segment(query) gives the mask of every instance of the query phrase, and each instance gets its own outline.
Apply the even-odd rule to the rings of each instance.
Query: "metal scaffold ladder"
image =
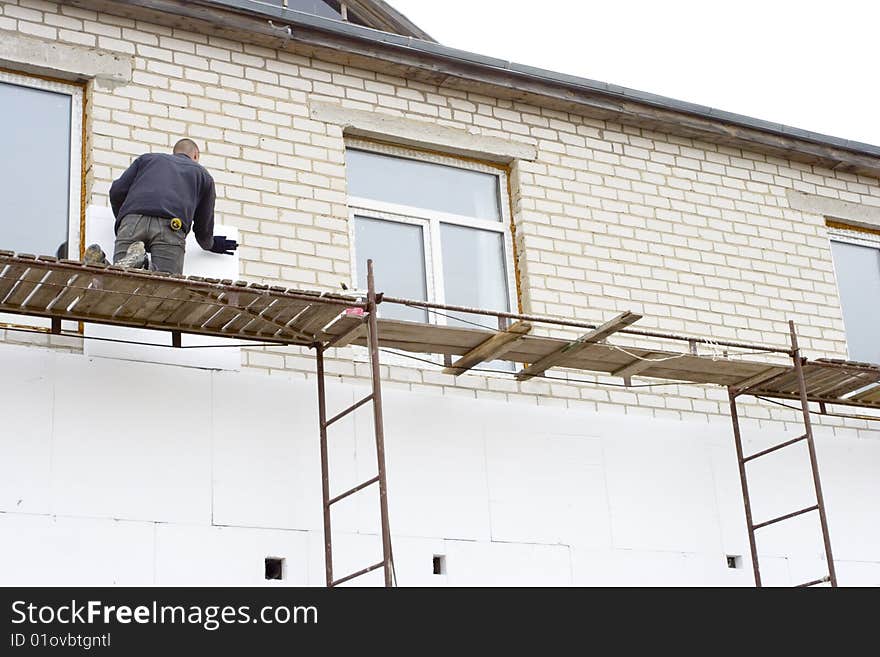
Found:
[[[756,544],[756,530],[812,512],[818,512],[823,539],[828,575],[797,585],[802,588],[829,582],[832,587],[837,587],[837,581],[821,484],[812,429],[806,382],[794,322],[789,322],[791,345],[791,355],[798,384],[798,393],[801,405],[804,428],[803,434],[747,456],[744,455],[736,402],[737,396],[747,393],[747,389],[729,387],[729,397],[748,534],[756,588],[762,586],[758,554]],[[806,440],[808,449],[816,500],[815,504],[757,523],[753,521],[747,474],[746,464],[754,460],[796,444]]]
[[[379,359],[378,325],[376,312],[377,300],[373,270],[373,264],[370,259],[367,264],[368,276],[367,304],[362,326],[366,327],[370,357],[372,390],[370,394],[328,419],[326,401],[324,359],[325,344],[319,343],[313,346],[316,350],[322,479],[322,489],[326,586],[333,587],[382,568],[384,572],[384,586],[393,587],[393,561],[388,510],[381,386]],[[365,489],[378,484],[382,543],[382,560],[357,571],[338,578],[334,577],[331,514],[332,506]],[[328,429],[335,423],[368,403],[372,403],[377,462],[377,475],[335,496],[330,497],[330,483],[328,441]]]

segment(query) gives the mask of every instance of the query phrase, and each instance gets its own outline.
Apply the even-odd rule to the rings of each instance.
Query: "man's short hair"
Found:
[[[191,157],[199,152],[199,148],[195,142],[188,138],[181,139],[174,145],[173,152],[175,154],[181,153]]]

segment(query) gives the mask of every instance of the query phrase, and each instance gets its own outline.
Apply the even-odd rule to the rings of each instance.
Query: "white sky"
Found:
[[[391,4],[444,45],[675,98],[830,135],[880,145],[880,47],[880,4],[874,0],[760,0],[602,0],[390,0]]]

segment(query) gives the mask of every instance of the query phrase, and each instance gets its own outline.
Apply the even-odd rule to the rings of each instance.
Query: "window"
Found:
[[[867,232],[835,228],[830,230],[831,245],[848,346],[850,360],[880,364],[880,277],[880,235]]]
[[[355,24],[369,27],[365,21],[349,8],[345,2],[338,0],[262,0],[272,5],[290,10],[307,13],[331,19],[344,20]]]
[[[342,19],[342,12],[338,2],[319,0],[275,0],[269,4],[274,4],[291,10],[303,12],[329,18]]]
[[[82,90],[78,87],[21,75],[0,72],[0,169],[0,196],[3,200],[3,212],[0,216],[0,249],[42,255],[57,255],[78,258],[82,175]]]
[[[353,267],[357,288],[366,288],[366,261],[371,258],[374,262],[377,288],[390,296],[509,312],[515,303],[513,252],[507,198],[507,179],[504,171],[488,166],[445,157],[360,142],[350,143],[346,156],[346,164],[353,243]],[[388,305],[380,306],[380,316],[393,319],[465,326],[479,325],[497,330],[496,318],[466,313],[430,313],[425,309]]]

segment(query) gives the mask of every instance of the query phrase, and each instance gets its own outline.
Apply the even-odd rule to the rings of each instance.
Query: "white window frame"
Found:
[[[836,226],[832,227],[829,226],[827,229],[830,242],[837,242],[859,246],[869,247],[880,251],[880,234],[859,230],[856,227],[850,230]],[[840,289],[838,283],[838,301],[840,301]],[[847,337],[847,351],[849,355],[849,343]],[[845,319],[844,320],[844,330],[846,330]],[[835,277],[837,276],[835,266]]]
[[[0,82],[29,88],[65,94],[71,96],[70,139],[69,212],[67,238],[67,257],[71,259],[79,259],[81,253],[83,198],[82,194],[83,182],[83,106],[84,92],[81,86],[36,77],[23,73],[16,73],[0,70]],[[6,314],[0,314],[0,328],[49,329],[50,319]],[[80,331],[79,323],[64,321],[61,326],[67,331]],[[33,254],[54,256],[55,252]],[[0,224],[0,245],[2,245],[2,224]]]
[[[423,232],[427,286],[427,301],[442,304],[446,302],[443,274],[440,226],[445,223],[497,233],[502,236],[503,254],[508,295],[509,312],[514,312],[518,309],[514,251],[508,188],[508,176],[505,170],[477,162],[395,146],[360,140],[346,139],[346,149],[358,150],[485,173],[495,176],[498,182],[498,199],[501,216],[500,221],[487,220],[410,206],[378,201],[361,197],[348,196],[349,217],[350,263],[354,286],[358,289],[366,289],[366,281],[357,281],[357,248],[355,238],[355,216],[421,226]],[[447,318],[441,314],[428,312],[428,323],[447,325]]]
[[[838,227],[828,227],[829,240],[880,249],[880,234],[859,230],[856,227],[850,230]]]
[[[0,83],[4,83],[68,95],[71,97],[69,203],[68,232],[68,258],[79,259],[81,247],[82,191],[82,159],[84,146],[82,142],[83,118],[83,90],[80,86],[58,82],[19,73],[13,73],[0,70]],[[34,254],[35,255],[55,255],[54,253]]]

